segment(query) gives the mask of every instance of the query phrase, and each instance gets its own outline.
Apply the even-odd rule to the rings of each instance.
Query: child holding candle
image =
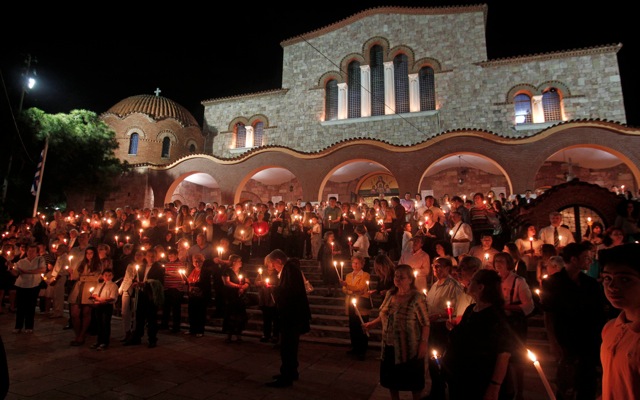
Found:
[[[272,292],[279,282],[278,274],[272,264],[268,264],[266,271],[259,273],[256,279],[255,284],[258,289],[258,304],[262,313],[263,325],[262,335],[260,342],[266,343],[270,341],[277,342],[279,334],[279,325],[277,315],[277,310]]]
[[[364,360],[368,346],[368,337],[363,330],[360,318],[365,322],[369,322],[369,316],[371,305],[368,284],[371,278],[369,273],[363,271],[364,263],[364,258],[359,255],[354,255],[351,259],[352,272],[347,274],[342,284],[342,290],[345,295],[345,302],[346,314],[349,319],[349,328],[351,344],[352,349],[347,353],[354,356],[359,360]],[[357,299],[355,305],[351,303],[353,298]]]
[[[111,320],[113,315],[114,305],[118,297],[118,286],[113,281],[113,271],[110,267],[102,271],[103,282],[98,284],[91,296],[95,305],[95,311],[97,331],[97,342],[90,347],[99,351],[106,350],[110,344],[111,328]]]

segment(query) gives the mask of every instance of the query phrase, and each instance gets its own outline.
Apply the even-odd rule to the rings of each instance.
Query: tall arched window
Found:
[[[139,137],[138,133],[132,133],[130,136],[129,147],[128,154],[131,155],[137,155],[138,149],[138,145]]]
[[[394,59],[394,75],[395,97],[395,107],[396,113],[406,113],[410,111],[409,104],[409,91],[408,68],[408,57],[404,54],[398,54]]]
[[[260,121],[254,124],[254,147],[260,146],[264,145],[263,144],[264,122]]]
[[[515,124],[528,124],[532,123],[532,113],[531,98],[528,94],[522,93],[515,96],[514,100],[515,114]]]
[[[371,112],[372,116],[385,115],[385,107],[384,100],[385,102],[384,88],[385,84],[384,79],[383,48],[379,45],[375,45],[370,50],[371,90]]]
[[[361,66],[359,61],[352,61],[348,67],[348,118],[357,118],[361,117]]]
[[[325,100],[325,121],[337,120],[338,116],[338,87],[336,79],[332,79],[327,82],[325,91],[326,95]]]
[[[545,122],[554,121],[561,121],[562,119],[561,112],[560,95],[557,89],[552,87],[543,93],[542,99],[542,103],[544,115]]]
[[[420,69],[419,74],[420,105],[420,111],[430,111],[435,110],[435,91],[434,72],[433,68],[429,66],[425,66]]]
[[[236,148],[244,148],[246,145],[246,128],[244,124],[242,123],[237,123],[236,126]]]
[[[171,141],[169,137],[164,137],[162,143],[162,150],[161,157],[164,158],[169,158]]]

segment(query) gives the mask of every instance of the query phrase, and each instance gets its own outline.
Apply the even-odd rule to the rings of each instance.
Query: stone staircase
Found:
[[[336,292],[336,297],[324,297],[328,290],[323,286],[319,262],[314,260],[301,260],[301,266],[305,275],[311,282],[316,290],[308,296],[312,315],[311,331],[301,337],[302,341],[316,342],[328,344],[349,346],[350,342],[349,338],[348,319],[345,313],[345,298],[341,292]],[[539,359],[549,359],[549,348],[542,315],[536,314],[528,319],[529,323],[528,348],[534,352]],[[256,305],[248,307],[249,320],[244,335],[252,337],[262,337],[262,314]],[[261,259],[253,259],[243,265],[242,273],[253,282],[258,274],[258,268],[263,267]],[[209,310],[206,330],[215,333],[222,333],[222,319],[212,317],[215,311],[213,305]],[[370,349],[379,348],[381,331],[377,328],[370,331]],[[371,314],[371,318],[375,318],[381,300],[376,298]],[[377,277],[371,271],[371,289],[375,288]],[[351,272],[351,268],[345,263],[344,274]],[[250,291],[249,295],[254,296],[257,303],[257,291]],[[183,310],[183,317],[187,315],[186,304]],[[185,317],[184,323],[186,327],[187,322]]]

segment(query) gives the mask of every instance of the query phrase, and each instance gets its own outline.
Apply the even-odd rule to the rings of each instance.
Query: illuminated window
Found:
[[[385,115],[385,109],[384,78],[383,49],[380,45],[375,45],[370,50],[371,91],[371,115],[376,116]]]
[[[409,90],[408,67],[408,57],[404,54],[400,54],[395,57],[393,62],[394,66],[395,103],[395,109],[396,113],[406,113],[410,111],[409,106]]]
[[[419,72],[420,107],[420,111],[430,111],[435,110],[435,87],[434,72],[433,68],[427,66],[421,68]]]
[[[332,79],[327,82],[325,92],[325,121],[337,120],[338,116],[338,87],[336,79]]]
[[[246,145],[246,129],[245,125],[241,123],[237,123],[236,126],[236,148],[244,148]]]
[[[560,95],[556,88],[550,88],[543,93],[542,99],[542,103],[544,115],[544,119],[546,122],[553,121],[561,121],[562,119],[561,112]]]
[[[131,155],[137,155],[138,150],[138,146],[139,136],[137,133],[134,133],[130,135],[129,148],[128,154]]]
[[[162,150],[161,157],[164,158],[169,158],[171,141],[169,137],[164,137],[162,143]]]
[[[361,71],[360,62],[354,61],[349,64],[348,71],[348,118],[357,118],[361,117]]]
[[[527,94],[522,93],[515,96],[514,100],[515,112],[515,120],[516,124],[528,124],[532,123],[532,116],[531,97]]]

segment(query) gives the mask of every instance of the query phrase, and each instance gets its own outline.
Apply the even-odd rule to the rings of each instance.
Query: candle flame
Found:
[[[438,356],[437,350],[433,350],[432,353],[434,358],[437,358]]]
[[[532,361],[535,363],[537,360],[536,356],[535,355],[535,354],[528,349],[527,350],[528,356],[531,360]]]
[[[263,273],[263,269],[262,268],[258,268],[258,273],[261,274]]]
[[[351,301],[354,306],[356,306],[356,304],[357,300],[354,296]]]
[[[541,292],[540,289],[535,289],[535,293],[539,296]]]
[[[451,301],[447,301],[447,308],[451,308]]]
[[[413,272],[415,278],[419,277],[418,276],[418,272],[419,271],[415,270]]]

